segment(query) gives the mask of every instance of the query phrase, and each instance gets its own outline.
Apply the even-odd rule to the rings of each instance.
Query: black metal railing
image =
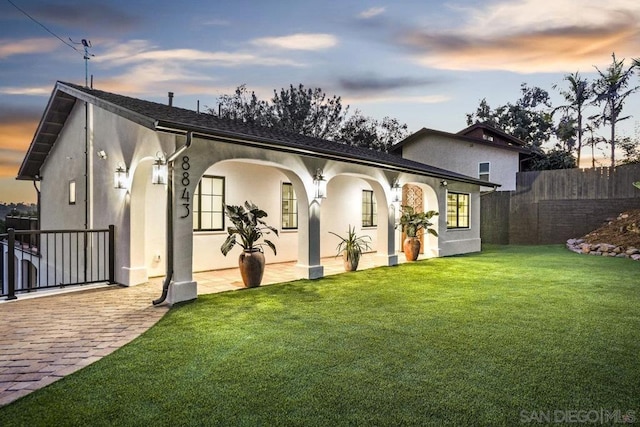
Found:
[[[115,230],[112,224],[108,229],[88,230],[20,230],[8,229],[6,234],[0,234],[0,245],[2,252],[0,259],[0,274],[1,288],[0,296],[9,299],[17,299],[16,294],[38,290],[102,282],[115,283]]]

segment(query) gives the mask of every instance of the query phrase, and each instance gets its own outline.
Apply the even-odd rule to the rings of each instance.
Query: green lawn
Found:
[[[263,425],[540,425],[548,414],[550,421],[588,419],[628,415],[627,421],[640,421],[640,263],[629,260],[576,255],[559,246],[531,247],[490,247],[480,254],[437,259],[328,277],[318,281],[304,281],[200,297],[197,301],[174,308],[151,330],[115,353],[66,378],[0,409],[0,426],[119,425]]]

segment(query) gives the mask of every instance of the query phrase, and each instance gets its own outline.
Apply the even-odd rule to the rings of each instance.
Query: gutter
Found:
[[[167,158],[168,173],[167,186],[167,210],[166,233],[166,275],[161,296],[157,299],[152,301],[153,305],[158,305],[164,302],[167,297],[170,284],[173,276],[174,268],[174,262],[173,255],[174,251],[173,220],[174,186],[173,182],[174,164],[175,160],[191,145],[193,132],[186,132],[186,143]]]

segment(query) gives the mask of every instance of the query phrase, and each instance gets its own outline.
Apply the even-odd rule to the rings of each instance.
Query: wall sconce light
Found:
[[[314,176],[315,194],[315,200],[326,198],[326,194],[327,182],[324,178],[322,174],[323,173],[322,169],[316,169],[316,172]]]
[[[106,152],[104,150],[100,150],[95,154],[101,159],[106,160],[108,156]]]
[[[162,185],[167,184],[168,179],[168,168],[164,153],[157,152],[156,155],[156,159],[152,167],[152,183],[155,184]]]
[[[401,202],[402,189],[397,179],[395,179],[393,184],[392,187],[392,202],[397,203]]]
[[[448,184],[446,180],[441,180],[440,185],[442,186],[440,187],[444,187],[446,188]]]
[[[124,166],[120,163],[114,173],[114,188],[117,189],[127,189],[127,181],[128,173]]]

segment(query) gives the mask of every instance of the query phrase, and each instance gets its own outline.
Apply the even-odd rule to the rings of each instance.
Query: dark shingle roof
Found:
[[[487,186],[487,183],[471,177],[409,160],[392,154],[278,130],[273,128],[252,125],[218,118],[212,115],[102,91],[64,82],[58,82],[36,133],[18,174],[18,179],[35,179],[73,106],[73,99],[89,102],[153,130],[172,129],[180,131],[192,131],[203,137],[231,139],[238,143],[263,146],[270,149],[307,155],[313,157],[332,159],[379,167],[384,169],[417,174]],[[46,128],[53,128],[54,132],[45,132]]]
[[[530,154],[531,150],[525,146],[526,144],[520,140],[494,128],[481,124],[477,124],[464,129],[456,134],[428,128],[423,128],[405,138],[391,147],[390,152],[400,154],[402,153],[402,147],[413,142],[417,141],[426,136],[433,135],[443,136],[453,140],[465,142],[471,142],[492,147],[518,152],[524,154]],[[510,143],[499,143],[466,134],[477,128],[481,128],[489,130],[507,140]]]

